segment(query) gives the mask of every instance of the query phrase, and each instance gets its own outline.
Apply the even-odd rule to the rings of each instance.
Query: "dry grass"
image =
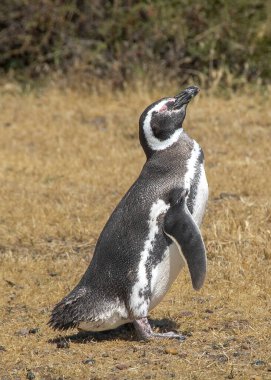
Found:
[[[140,88],[121,95],[103,94],[81,94],[77,91],[61,90],[53,87],[38,93],[21,94],[11,85],[1,87],[0,114],[0,244],[2,273],[0,279],[1,335],[0,346],[0,379],[9,379],[54,379],[271,379],[270,306],[271,214],[270,191],[271,187],[270,122],[270,95],[236,95],[227,100],[203,94],[190,105],[185,126],[190,135],[197,139],[205,150],[207,173],[211,191],[208,209],[203,228],[209,259],[208,278],[204,287],[199,293],[193,291],[187,273],[182,273],[165,299],[150,315],[164,326],[171,322],[188,335],[184,343],[170,341],[136,342],[132,328],[92,338],[69,337],[67,333],[60,334],[69,342],[69,348],[56,347],[59,335],[46,326],[51,307],[77,282],[88,265],[100,230],[118,201],[137,176],[144,162],[144,156],[137,139],[137,122],[140,112],[154,99],[171,93]],[[88,358],[94,359],[94,363],[83,363]],[[39,328],[35,334],[26,329]]]

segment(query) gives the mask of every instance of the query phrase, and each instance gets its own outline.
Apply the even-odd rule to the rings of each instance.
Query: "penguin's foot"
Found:
[[[152,337],[157,338],[174,339],[181,340],[179,341],[183,341],[187,338],[181,334],[180,334],[170,331],[171,332],[161,333],[152,333]]]
[[[149,340],[153,338],[154,338],[177,339],[182,341],[186,339],[183,335],[172,332],[160,333],[154,333],[148,321],[147,317],[145,317],[133,321],[134,326],[138,337],[141,340]]]

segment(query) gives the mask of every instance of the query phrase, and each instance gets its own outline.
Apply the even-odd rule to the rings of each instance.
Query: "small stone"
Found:
[[[82,361],[83,364],[94,365],[95,364],[95,360],[90,358],[88,358]]]
[[[34,380],[36,376],[35,375],[33,371],[31,370],[27,370],[27,372],[26,376],[27,380]]]
[[[29,334],[37,334],[35,333],[39,332],[40,329],[38,328],[30,328],[29,330]]]
[[[145,365],[149,365],[150,364],[150,360],[146,359],[142,359],[140,362]]]
[[[185,317],[190,317],[194,316],[194,313],[190,311],[182,311],[180,314],[180,316]]]
[[[25,336],[29,334],[29,329],[27,328],[23,328],[21,329],[17,331],[16,331],[15,335],[20,336]]]
[[[117,363],[115,367],[120,370],[124,370],[129,368],[128,367],[126,364],[122,363],[118,364]]]
[[[177,355],[178,354],[178,350],[176,348],[172,347],[168,347],[165,349],[165,353],[173,355]]]
[[[66,340],[65,339],[61,339],[61,340],[57,342],[57,348],[61,348],[61,349],[65,348],[65,349],[70,347],[70,343]]]
[[[50,275],[48,276],[55,277],[59,276],[59,273],[55,272],[49,272],[48,274]]]
[[[214,311],[210,309],[205,309],[205,313],[209,313],[210,314],[214,313]]]
[[[265,365],[266,363],[262,360],[259,359],[255,360],[253,363],[252,361],[252,365],[259,366]]]
[[[241,355],[240,352],[234,352],[233,355],[233,357],[239,357]]]
[[[226,355],[222,354],[223,355],[218,355],[217,358],[218,361],[222,363],[224,363],[228,361],[228,357]]]
[[[245,350],[249,350],[249,346],[246,344],[244,342],[241,346],[241,348]]]
[[[7,351],[5,347],[2,345],[0,345],[0,352],[6,352]]]
[[[101,356],[104,357],[109,357],[109,354],[106,352],[104,352],[104,354],[103,352]]]

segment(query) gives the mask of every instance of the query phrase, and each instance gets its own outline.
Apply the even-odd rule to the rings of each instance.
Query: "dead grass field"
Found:
[[[210,187],[210,200],[202,229],[208,252],[208,278],[201,292],[193,292],[187,271],[182,273],[165,299],[150,315],[157,329],[163,329],[171,324],[188,336],[184,343],[169,341],[137,342],[130,326],[119,331],[91,336],[76,336],[76,331],[59,334],[46,327],[51,307],[76,284],[87,267],[100,231],[116,204],[131,184],[136,179],[145,159],[137,138],[139,113],[156,98],[174,94],[175,90],[148,90],[143,86],[115,95],[108,93],[81,93],[77,91],[51,87],[38,92],[21,93],[13,85],[3,85],[0,89],[0,258],[1,265],[0,286],[0,379],[172,379],[271,379],[271,247],[271,156],[270,152],[271,130],[271,94],[251,93],[234,95],[224,99],[202,93],[189,107],[185,128],[204,148],[207,174]]]

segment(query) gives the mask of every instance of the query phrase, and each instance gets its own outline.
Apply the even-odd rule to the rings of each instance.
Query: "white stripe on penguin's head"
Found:
[[[167,112],[167,103],[176,101],[174,98],[167,98],[158,103],[152,108],[148,112],[144,120],[143,125],[143,129],[144,133],[147,143],[151,149],[155,151],[158,150],[163,150],[167,148],[176,142],[179,138],[182,132],[182,128],[175,130],[168,138],[164,140],[160,140],[159,138],[155,136],[151,125],[151,121],[154,113],[163,113]]]

